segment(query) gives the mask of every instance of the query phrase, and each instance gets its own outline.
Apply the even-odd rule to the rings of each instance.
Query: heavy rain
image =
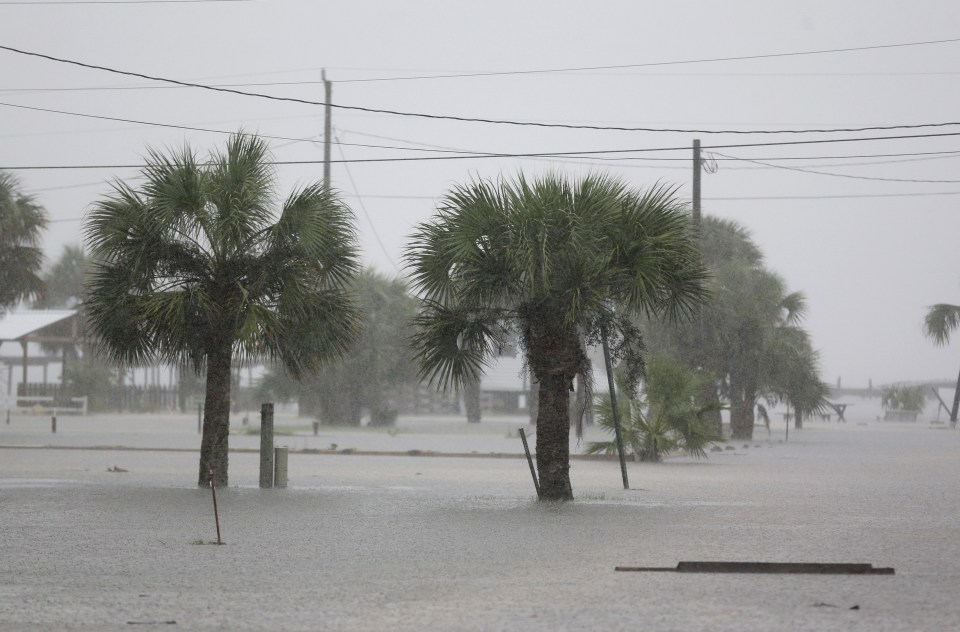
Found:
[[[527,2],[308,3],[301,0],[37,0],[0,6],[0,630],[114,630],[140,626],[198,630],[497,630],[501,629],[942,630],[960,628],[958,530],[960,321],[956,149],[960,7],[950,2]]]

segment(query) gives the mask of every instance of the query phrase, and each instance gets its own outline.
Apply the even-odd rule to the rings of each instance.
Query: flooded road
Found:
[[[926,425],[819,425],[791,435],[789,444],[765,439],[735,445],[700,462],[678,457],[660,465],[628,464],[632,489],[623,491],[616,461],[573,461],[571,475],[577,501],[556,506],[536,503],[526,462],[519,458],[456,458],[433,456],[373,456],[294,452],[289,456],[290,486],[287,490],[257,490],[258,455],[250,451],[231,454],[231,488],[217,491],[224,547],[205,543],[216,539],[210,492],[193,488],[197,455],[184,447],[197,440],[186,420],[125,428],[127,435],[93,418],[87,431],[57,431],[59,445],[121,445],[121,441],[100,442],[108,436],[145,447],[183,447],[184,451],[0,448],[0,630],[129,630],[131,624],[176,629],[391,630],[637,630],[939,630],[960,628],[955,592],[960,585],[960,433]],[[896,568],[896,576],[728,575],[614,572],[614,566],[672,566],[683,560],[794,562],[859,562]],[[338,445],[362,450],[387,445],[454,452],[514,450],[516,443],[493,425],[475,435],[440,424],[396,435],[368,432],[341,433]],[[49,430],[16,422],[0,428],[0,445],[51,445]],[[326,443],[330,437],[294,436],[277,441]],[[231,447],[242,447],[252,437],[231,437]]]

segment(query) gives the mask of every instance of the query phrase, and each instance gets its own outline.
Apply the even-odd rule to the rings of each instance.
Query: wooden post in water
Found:
[[[274,466],[274,487],[279,488],[286,488],[288,477],[288,447],[276,447],[274,457],[275,457]]]
[[[217,544],[222,545],[220,528],[218,510],[215,487],[215,469],[211,467],[209,471],[210,475],[210,486],[212,494],[213,505],[215,518],[217,538]]]
[[[260,473],[259,486],[264,489],[273,487],[274,479],[274,416],[273,403],[263,403],[261,409],[261,418],[260,433],[261,437],[260,456]]]
[[[603,353],[608,380],[608,385],[610,397],[612,414],[614,423],[615,437],[619,458],[623,487],[625,490],[629,489],[628,475],[626,467],[619,412],[616,396],[615,382],[612,364],[610,354],[606,327],[602,326],[601,332]]]
[[[541,491],[537,474],[530,452],[526,435],[524,428],[520,427],[518,431],[521,439],[535,487],[538,499],[542,499]]]
[[[57,418],[56,413],[54,413],[51,420],[52,424],[52,433],[56,435],[57,427]]]

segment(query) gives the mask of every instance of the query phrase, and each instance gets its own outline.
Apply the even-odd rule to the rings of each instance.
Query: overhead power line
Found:
[[[959,71],[917,71],[913,72],[818,72],[796,73],[779,72],[763,73],[664,73],[660,72],[638,73],[598,73],[599,76],[662,77],[716,78],[737,77],[766,78],[776,77],[781,78],[810,77],[951,77],[960,75]],[[107,91],[160,90],[177,90],[188,89],[192,86],[139,84],[133,85],[55,87],[38,86],[34,87],[0,88],[0,94],[11,93],[23,94],[40,93]],[[283,86],[304,86],[323,85],[323,80],[300,80],[290,81],[228,83],[217,83],[205,84],[211,87],[260,87]],[[348,80],[338,80],[338,83],[349,83],[362,80]]]
[[[0,106],[93,119],[136,124],[140,125],[200,132],[231,135],[237,132],[177,124],[146,121],[90,114],[0,102]],[[457,153],[474,153],[472,152],[458,152],[454,150],[426,149],[384,145],[349,143],[340,143],[340,141],[333,141],[336,143],[368,148],[383,149],[394,149],[410,151]],[[288,137],[262,134],[256,133],[261,138],[275,140],[288,141],[292,143],[314,143],[318,142],[317,138],[308,138]]]
[[[859,194],[794,195],[754,196],[723,196],[703,197],[702,201],[744,201],[767,200],[809,200],[844,199],[898,198],[949,196],[960,195],[960,191],[942,191],[940,192],[915,192],[893,193]],[[362,197],[370,199],[426,200],[437,200],[443,196],[388,194],[366,194]],[[355,197],[350,194],[345,194],[345,197]]]
[[[189,4],[206,3],[249,2],[253,0],[45,0],[33,0],[29,1],[3,0],[0,5],[29,5],[34,6],[57,5],[100,5],[123,4]]]
[[[945,191],[939,192],[894,193],[876,194],[797,195],[767,196],[730,196],[708,197],[703,198],[704,201],[729,201],[786,200],[813,200],[891,198],[928,197],[960,195],[960,191]]]
[[[727,196],[705,197],[701,200],[706,201],[718,201],[723,202],[746,201],[792,201],[815,200],[850,199],[899,198],[952,196],[960,195],[960,191],[897,193],[875,194],[795,195],[763,196]],[[363,198],[374,199],[396,199],[430,201],[437,201],[442,196],[396,195],[365,194]],[[48,220],[49,223],[58,223],[82,221],[84,217],[69,217]],[[356,194],[344,194],[344,198],[361,197]]]
[[[586,151],[511,153],[484,153],[461,155],[370,158],[363,158],[344,160],[333,160],[332,163],[386,163],[497,158],[582,157],[599,154],[624,153],[642,153],[684,151],[690,151],[688,146]],[[703,146],[703,150],[788,146],[835,143],[863,142],[948,137],[960,136],[960,132],[942,132],[943,133],[849,138],[729,144]],[[100,165],[58,165],[0,166],[0,170],[34,170],[140,168],[143,164],[102,164]],[[280,165],[321,164],[323,160],[289,160],[285,161],[273,161],[268,164]]]
[[[950,150],[948,151],[912,152],[860,154],[804,156],[787,156],[765,157],[764,160],[802,161],[818,160],[866,159],[871,158],[906,158],[902,162],[918,160],[928,160],[960,156],[960,150]],[[345,130],[341,128],[341,132],[348,132],[358,136],[405,143],[433,149],[439,151],[447,151],[461,153],[487,153],[474,150],[469,150],[442,145],[429,144],[414,140],[390,136],[377,135],[353,130]],[[659,162],[665,161],[690,163],[690,157],[644,157],[620,158],[616,160],[629,160]],[[842,165],[819,165],[822,166],[869,166],[875,164],[897,163],[902,161],[891,160],[882,162],[849,163]],[[741,161],[740,158],[722,158],[713,158],[717,162],[730,161]],[[413,147],[404,147],[404,149],[416,149]]]
[[[340,83],[355,82],[372,82],[441,79],[477,77],[544,74],[640,68],[751,60],[830,54],[943,44],[960,42],[960,38],[951,38],[947,39],[854,47],[762,54],[720,57],[629,64],[573,67],[546,69],[460,73],[398,77],[388,77],[345,80],[339,80]]]
[[[344,169],[355,195],[350,197],[355,197],[368,223],[378,245],[382,253],[395,269],[400,272],[400,268],[388,252],[377,230],[376,225],[368,211],[354,179],[346,164],[344,164]],[[338,150],[342,158],[346,161],[346,156],[341,145],[338,144]],[[339,140],[335,134],[333,138]]]
[[[651,157],[639,156],[617,157],[600,157],[600,154],[630,152],[649,151],[644,149],[612,150],[600,150],[543,154],[532,154],[524,155],[460,149],[447,146],[426,144],[406,139],[349,131],[357,135],[418,145],[419,147],[344,142],[338,139],[330,141],[334,144],[366,148],[451,154],[480,157],[515,156],[533,158],[561,158],[567,163],[578,156],[593,156],[593,160],[610,161],[689,162],[689,157]],[[128,123],[147,126],[229,135],[237,132],[195,126],[113,117],[0,102],[0,106],[79,117]],[[930,152],[911,152],[814,156],[792,156],[768,157],[763,160],[803,161],[810,160],[841,159],[924,157],[912,160],[924,160],[956,156],[960,151],[934,151]],[[304,138],[257,134],[262,138],[284,141],[288,144],[299,143],[318,143],[317,137]],[[744,162],[750,159],[735,157],[721,157],[714,160]],[[859,163],[865,166],[883,163]],[[594,163],[575,163],[589,166]]]
[[[908,183],[954,184],[960,182],[960,180],[952,179],[919,179],[897,178],[848,174],[821,171],[807,168],[774,164],[767,162],[751,159],[739,158],[719,153],[716,154],[728,159],[738,160],[771,168],[786,170],[816,175],[863,180]]]
[[[945,122],[839,128],[762,130],[758,129],[740,130],[707,130],[672,128],[608,126],[537,122],[421,113],[329,103],[330,107],[345,110],[436,120],[545,128],[609,131],[656,132],[699,134],[757,134],[768,135],[772,134],[849,133],[918,129],[923,128],[940,128],[960,125],[960,122]],[[217,92],[314,106],[328,106],[326,102],[289,97],[283,97],[183,81],[81,62],[1,45],[0,49],[19,54],[111,73]]]

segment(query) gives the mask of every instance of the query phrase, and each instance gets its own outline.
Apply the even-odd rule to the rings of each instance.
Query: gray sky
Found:
[[[669,148],[682,150],[549,159],[487,158],[335,164],[332,178],[358,214],[366,263],[386,273],[396,273],[405,238],[450,186],[473,178],[561,170],[575,175],[607,169],[641,188],[659,182],[675,184],[688,199],[693,138],[708,146],[855,138],[960,133],[960,126],[823,134],[708,134],[707,130],[783,130],[960,122],[960,41],[808,55],[780,54],[960,39],[960,4],[952,0],[747,1],[579,2],[550,1],[416,2],[264,0],[248,2],[0,3],[0,45],[101,66],[204,84],[238,84],[235,89],[322,102],[321,68],[327,68],[336,104],[473,118],[622,127],[677,128],[683,132],[580,130],[485,124],[334,110],[334,159],[399,158],[448,155],[416,150],[444,148],[491,153],[532,153]],[[853,386],[910,379],[952,378],[960,365],[960,341],[938,350],[920,332],[925,307],[937,302],[960,303],[960,135],[923,138],[707,149],[717,160],[718,172],[703,175],[704,212],[738,221],[749,229],[766,254],[768,265],[809,298],[807,325],[821,354],[825,380]],[[313,142],[271,141],[277,160],[322,160],[323,107],[186,89],[0,50],[0,167],[140,164],[146,148],[190,145],[202,152],[223,142],[224,134],[27,110],[15,106],[229,132],[239,129]],[[135,168],[14,170],[52,216],[47,253],[54,259],[65,244],[78,243],[82,215],[110,178],[132,178]],[[321,164],[279,167],[284,196],[293,185],[322,178]],[[424,79],[409,76],[627,66],[623,68]],[[765,55],[774,57],[662,65],[651,64]],[[801,173],[796,168],[846,176]],[[764,161],[780,168],[725,157]]]

